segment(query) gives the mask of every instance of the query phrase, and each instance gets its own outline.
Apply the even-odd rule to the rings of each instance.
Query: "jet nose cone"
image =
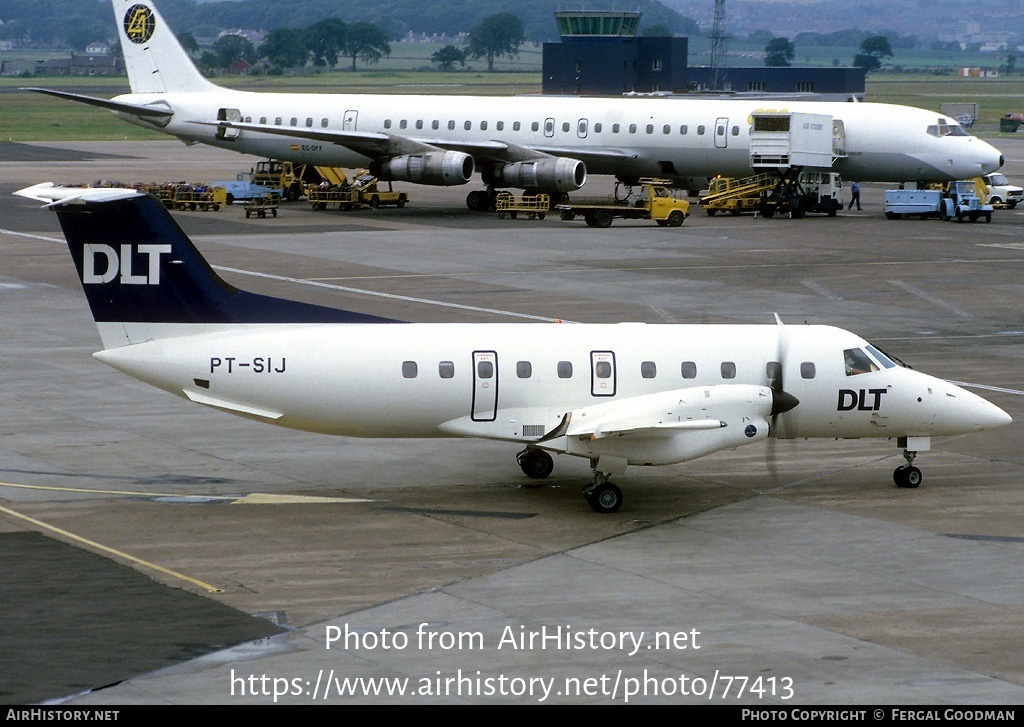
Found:
[[[1007,425],[1013,421],[1011,416],[999,407],[979,396],[969,393],[967,404],[966,418],[975,430],[981,430],[990,429]]]

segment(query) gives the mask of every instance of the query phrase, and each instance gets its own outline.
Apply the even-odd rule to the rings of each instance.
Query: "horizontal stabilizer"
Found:
[[[39,93],[119,112],[141,117],[155,119],[169,119],[174,113],[164,101],[144,105],[121,102],[79,94],[42,88],[28,87],[19,90]]]

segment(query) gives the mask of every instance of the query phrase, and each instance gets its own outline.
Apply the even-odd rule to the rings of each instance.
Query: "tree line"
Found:
[[[198,60],[200,66],[206,71],[223,70],[241,61],[249,65],[264,61],[270,66],[269,72],[274,74],[309,65],[326,69],[335,68],[341,59],[350,59],[352,71],[357,70],[357,61],[373,64],[392,53],[387,36],[381,28],[370,22],[346,23],[337,18],[326,18],[301,29],[282,27],[272,29],[258,46],[240,35],[228,34],[218,39],[209,51],[202,51],[194,36],[188,32],[178,34],[178,38],[185,50]],[[471,29],[465,49],[449,44],[433,54],[432,61],[443,70],[452,70],[456,64],[464,65],[468,58],[486,58],[489,72],[494,70],[494,59],[504,56],[514,57],[526,40],[522,20],[510,13],[498,13],[487,17]]]

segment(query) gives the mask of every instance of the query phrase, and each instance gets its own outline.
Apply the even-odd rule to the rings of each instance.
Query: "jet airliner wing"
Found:
[[[33,87],[19,89],[25,91],[31,91],[102,108],[141,117],[169,119],[174,113],[166,103],[160,102],[144,105],[132,104],[73,93]]]
[[[341,131],[337,130],[302,128],[230,121],[192,121],[193,124],[226,128],[333,143],[373,159],[434,151],[441,149],[466,153],[478,160],[486,160],[510,163],[535,160],[547,157],[563,156],[584,161],[634,158],[637,154],[628,150],[600,148],[591,149],[531,148],[495,140],[467,141],[421,139],[379,132]]]

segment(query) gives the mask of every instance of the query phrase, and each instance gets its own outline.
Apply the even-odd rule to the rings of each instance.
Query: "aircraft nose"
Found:
[[[1012,417],[999,407],[983,398],[958,387],[959,391],[958,397],[961,401],[963,421],[974,431],[990,429],[1006,425],[1012,423]]]

